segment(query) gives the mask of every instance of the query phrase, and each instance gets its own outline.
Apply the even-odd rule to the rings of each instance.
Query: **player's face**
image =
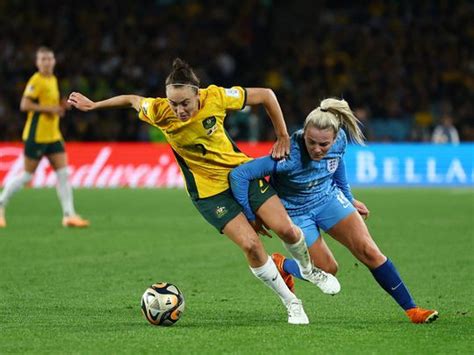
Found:
[[[324,129],[322,130],[315,127],[307,127],[304,136],[305,144],[308,152],[312,160],[320,161],[327,153],[331,147],[334,142],[335,138],[335,132],[331,129]]]
[[[167,86],[167,97],[171,108],[179,119],[185,121],[189,119],[196,114],[199,108],[199,94],[195,92],[194,88],[187,86]]]
[[[54,54],[51,52],[38,52],[36,56],[36,65],[40,73],[48,75],[52,74],[54,70],[54,67],[56,63]]]

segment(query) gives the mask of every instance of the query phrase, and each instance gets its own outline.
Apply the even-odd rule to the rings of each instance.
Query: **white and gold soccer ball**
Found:
[[[163,282],[151,285],[144,293],[141,299],[141,306],[142,312],[147,320],[153,325],[166,326],[172,325],[180,319],[185,307],[185,303],[184,296],[176,286],[170,283]]]

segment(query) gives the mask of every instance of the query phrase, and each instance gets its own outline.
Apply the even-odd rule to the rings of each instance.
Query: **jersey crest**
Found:
[[[327,170],[330,172],[328,173],[333,173],[337,170],[338,164],[338,159],[336,158],[332,159],[327,160]]]
[[[216,122],[217,122],[216,117],[209,117],[205,119],[202,122],[203,127],[206,129],[206,134],[209,136],[216,131],[217,127]]]
[[[224,206],[217,206],[215,212],[217,218],[221,218],[227,214],[228,212],[227,208]]]

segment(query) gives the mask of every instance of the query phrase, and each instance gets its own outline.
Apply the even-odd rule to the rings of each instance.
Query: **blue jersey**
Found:
[[[347,144],[347,138],[344,131],[340,130],[332,146],[323,159],[316,161],[310,158],[305,145],[302,129],[291,136],[290,156],[285,159],[277,161],[268,156],[256,159],[239,166],[230,173],[231,188],[237,201],[241,204],[248,219],[254,221],[255,215],[251,209],[248,199],[248,187],[251,180],[265,176],[270,176],[272,183],[290,216],[303,215],[311,209],[325,202],[334,192],[338,187],[351,203],[354,199],[347,181],[344,162],[343,158]]]

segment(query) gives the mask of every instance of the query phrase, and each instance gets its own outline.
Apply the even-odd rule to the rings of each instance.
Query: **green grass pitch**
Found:
[[[356,196],[371,208],[371,217],[367,223],[379,246],[394,262],[419,305],[438,309],[440,317],[434,324],[412,325],[391,298],[380,289],[364,266],[357,262],[346,249],[325,236],[340,265],[339,277],[342,287],[341,293],[333,297],[325,295],[308,283],[296,281],[296,293],[302,298],[311,323],[307,326],[288,326],[284,307],[273,293],[252,276],[239,249],[205,222],[195,209],[183,190],[138,190],[124,189],[75,191],[76,208],[93,223],[88,230],[68,230],[60,226],[60,210],[55,191],[27,189],[14,196],[7,212],[8,227],[0,232],[0,353],[184,353],[188,354],[229,353],[255,354],[364,353],[473,353],[473,313],[474,189],[367,189],[355,191]],[[150,326],[140,313],[140,298],[147,286],[158,281],[165,281],[177,284],[185,295],[186,309],[181,320],[170,328]],[[268,252],[285,251],[279,240],[265,238]]]

